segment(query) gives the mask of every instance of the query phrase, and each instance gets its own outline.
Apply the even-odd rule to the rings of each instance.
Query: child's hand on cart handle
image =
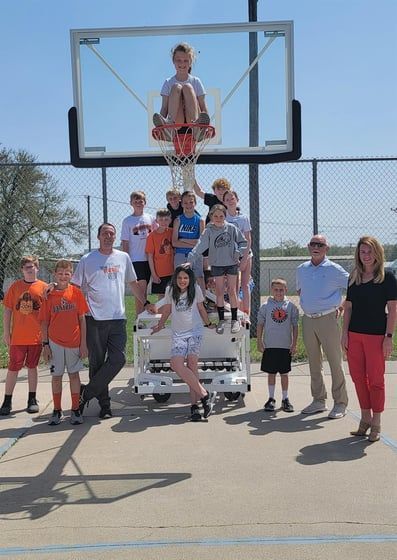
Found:
[[[152,328],[151,334],[157,333],[158,332],[164,328],[164,324],[163,324],[160,322]]]

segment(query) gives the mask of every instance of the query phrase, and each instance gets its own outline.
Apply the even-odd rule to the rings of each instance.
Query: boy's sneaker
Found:
[[[288,398],[286,398],[282,400],[282,410],[286,412],[294,412],[294,409]]]
[[[199,409],[198,405],[192,405],[191,408],[191,420],[192,422],[196,422],[201,421],[202,417],[199,411]]]
[[[88,401],[85,396],[85,390],[86,386],[83,384],[81,384],[80,387],[79,407],[79,409],[80,414],[83,414],[83,411]]]
[[[165,119],[160,113],[154,113],[153,116],[153,123],[156,127],[163,126],[171,123]],[[172,131],[169,129],[165,129],[161,132],[164,136],[164,138],[163,139],[167,141],[172,142]]]
[[[111,410],[110,406],[105,406],[100,408],[99,417],[101,419],[108,419],[113,417],[113,414]]]
[[[12,407],[11,403],[8,404],[4,403],[3,404],[0,409],[0,416],[7,416],[11,414]]]
[[[79,410],[78,409],[76,410],[71,410],[71,413],[70,422],[73,426],[74,425],[82,424],[84,420]]]
[[[219,334],[223,334],[224,332],[225,322],[224,320],[220,320],[217,325],[216,328],[216,333]]]
[[[241,326],[239,321],[237,320],[232,320],[231,323],[231,333],[238,333],[240,330]]]
[[[194,131],[193,134],[196,141],[199,142],[203,140],[205,138],[206,134],[206,128],[196,127],[194,127]],[[210,123],[210,118],[208,114],[204,112],[201,112],[198,117],[196,121],[197,124],[202,125],[208,126]]]
[[[33,397],[28,400],[26,411],[31,414],[40,412],[39,411],[39,407],[37,399],[34,397]]]
[[[212,414],[213,410],[213,403],[211,402],[210,395],[211,394],[207,393],[206,397],[202,398],[201,400],[203,407],[203,416],[205,419],[209,417]]]
[[[49,420],[48,423],[48,425],[56,425],[60,424],[63,419],[62,411],[54,409],[52,415]]]
[[[269,398],[267,402],[265,403],[264,408],[265,411],[269,411],[271,412],[275,410],[275,408],[276,400],[273,398]]]

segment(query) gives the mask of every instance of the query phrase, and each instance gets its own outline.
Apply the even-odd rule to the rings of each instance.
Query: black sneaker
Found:
[[[63,419],[63,415],[61,410],[54,409],[52,414],[50,418],[49,417],[48,425],[59,425]]]
[[[3,404],[0,409],[0,416],[7,416],[11,414],[12,407],[10,402],[9,404],[3,403]]]
[[[211,394],[207,393],[206,397],[202,398],[201,400],[203,407],[203,416],[205,419],[209,417],[212,414],[213,410],[213,406],[214,406],[210,399],[210,395]]]
[[[83,414],[83,411],[88,401],[85,397],[85,387],[87,387],[83,384],[81,384],[80,389],[79,406],[79,410],[80,414]]]
[[[191,408],[191,420],[192,422],[196,422],[201,421],[202,417],[199,411],[199,409],[198,405],[192,405]]]
[[[266,402],[264,406],[264,410],[267,411],[271,412],[275,411],[276,400],[273,398],[269,398],[267,402]]]
[[[102,419],[108,419],[113,417],[113,415],[110,406],[103,406],[105,407],[101,407],[99,414],[99,418]]]
[[[294,412],[294,409],[288,398],[286,398],[282,400],[282,410],[286,412]]]
[[[39,407],[37,399],[34,397],[33,397],[28,400],[26,411],[31,414],[40,412],[39,411]]]

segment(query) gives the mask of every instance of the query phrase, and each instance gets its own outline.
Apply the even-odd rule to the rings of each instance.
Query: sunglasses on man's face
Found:
[[[326,244],[321,242],[313,242],[313,241],[309,243],[309,246],[313,248],[321,248],[326,247]]]

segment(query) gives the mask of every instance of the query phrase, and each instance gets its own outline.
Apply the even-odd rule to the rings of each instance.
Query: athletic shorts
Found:
[[[200,352],[202,337],[202,335],[185,336],[181,336],[173,335],[172,338],[171,357],[177,356],[181,356],[186,357],[190,355],[194,355],[198,356]]]
[[[8,369],[11,371],[20,371],[24,366],[31,369],[36,368],[39,362],[42,349],[42,344],[36,345],[10,345],[9,360]]]
[[[137,281],[144,280],[148,283],[149,283],[150,278],[151,274],[150,267],[148,261],[137,261],[132,263],[137,277]]]
[[[203,263],[203,259],[201,255],[196,257],[195,261],[192,268],[196,278],[204,278]],[[175,253],[174,258],[174,268],[183,264],[187,262],[188,254],[190,253]]]
[[[50,340],[49,343],[52,355],[52,363],[51,374],[54,376],[62,376],[66,368],[67,373],[70,374],[79,372],[83,367],[80,357],[79,348],[70,348],[61,346]]]
[[[157,284],[152,281],[151,289],[151,293],[154,294],[165,294],[166,287],[168,286],[171,280],[172,276],[168,276],[164,277],[160,277],[161,281],[161,282]]]
[[[274,374],[278,373],[283,374],[288,374],[291,370],[291,353],[289,349],[281,348],[267,348],[263,353],[261,364],[261,371],[268,373]]]
[[[211,276],[216,277],[218,277],[226,275],[237,275],[238,273],[238,266],[236,265],[232,265],[228,266],[211,266]]]

